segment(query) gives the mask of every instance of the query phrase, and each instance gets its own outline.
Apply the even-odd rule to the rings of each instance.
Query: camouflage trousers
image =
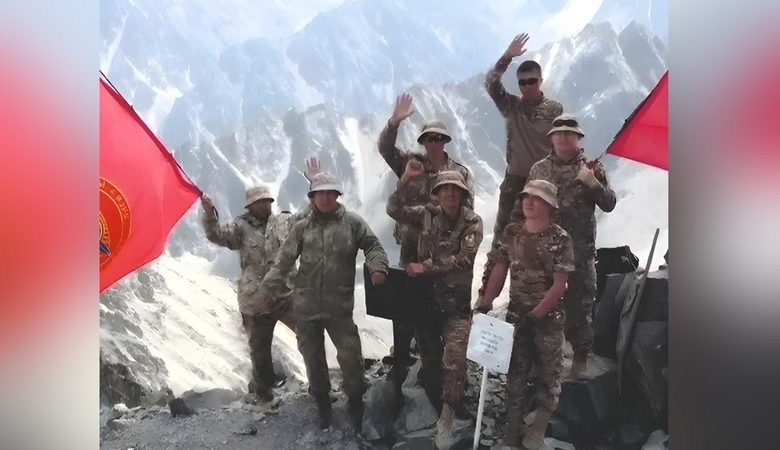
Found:
[[[421,356],[421,366],[419,374],[419,382],[425,389],[434,406],[439,410],[442,402],[455,406],[460,403],[465,393],[467,361],[466,356],[471,320],[468,314],[454,313],[443,313],[426,324],[421,324],[417,330],[417,338]]]
[[[574,352],[587,354],[593,346],[593,333],[592,316],[597,284],[595,265],[595,259],[591,258],[584,261],[575,261],[575,272],[571,273],[568,282],[568,286],[563,298],[561,305],[566,317],[565,322],[565,337],[571,344]]]
[[[482,295],[489,279],[490,273],[495,265],[494,259],[492,253],[498,246],[505,228],[510,222],[522,220],[523,216],[522,211],[522,206],[518,207],[517,200],[525,185],[527,177],[505,174],[505,177],[500,186],[498,208],[493,233],[493,237],[491,245],[491,252],[488,256],[483,273],[481,286],[478,294]]]
[[[361,344],[357,326],[350,315],[345,317],[314,320],[299,321],[297,328],[297,338],[298,348],[303,357],[309,382],[309,392],[316,398],[320,399],[328,397],[331,388],[324,343],[324,333],[327,332],[337,351],[337,359],[342,372],[344,393],[351,399],[361,399],[366,387],[364,376],[364,365]]]
[[[270,393],[275,380],[272,358],[272,344],[274,331],[277,321],[281,321],[292,330],[296,331],[296,325],[292,310],[292,305],[289,301],[285,306],[279,308],[269,314],[242,314],[242,323],[247,334],[252,366],[252,378],[249,384],[249,391],[253,393]]]
[[[530,329],[517,329],[515,336],[506,386],[506,400],[507,420],[504,432],[504,440],[507,445],[519,445],[522,437],[522,422],[531,404],[527,387],[530,369],[535,362],[538,366],[538,377],[535,384],[535,395],[540,407],[555,411],[561,390],[560,377],[563,365],[562,346],[564,341],[563,334],[564,317],[558,312],[554,310]],[[519,319],[508,314],[507,321],[517,323]]]

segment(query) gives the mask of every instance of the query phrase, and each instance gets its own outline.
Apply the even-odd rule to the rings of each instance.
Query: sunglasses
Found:
[[[426,142],[430,142],[434,143],[443,142],[447,140],[447,139],[444,135],[438,134],[429,134],[424,137],[423,141]]]
[[[561,120],[557,120],[553,121],[553,127],[559,127],[563,126],[572,127],[578,127],[578,124],[576,120],[570,119],[559,119]]]
[[[526,79],[519,79],[518,82],[520,86],[531,85],[537,84],[536,83],[540,80],[537,78],[528,78]]]

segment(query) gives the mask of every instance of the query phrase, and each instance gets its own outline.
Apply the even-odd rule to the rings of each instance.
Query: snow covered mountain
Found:
[[[473,171],[477,186],[476,210],[485,220],[485,246],[489,245],[497,201],[496,194],[504,169],[505,138],[503,121],[483,87],[484,75],[517,30],[506,25],[513,20],[555,41],[537,42],[527,57],[537,59],[544,69],[544,92],[581,117],[587,136],[584,145],[590,158],[600,155],[628,115],[659,79],[666,67],[666,47],[641,18],[615,29],[610,22],[591,23],[569,38],[549,31],[552,23],[575,10],[589,18],[615,2],[588,2],[588,12],[570,2],[462,2],[387,0],[356,0],[301,3],[301,9],[287,9],[281,1],[258,7],[237,1],[152,3],[145,0],[103,2],[101,30],[104,39],[101,68],[170,148],[191,178],[215,199],[224,221],[242,212],[245,186],[266,183],[278,194],[276,208],[298,210],[304,203],[307,184],[302,174],[304,157],[317,154],[326,169],[340,177],[346,192],[342,202],[365,217],[396,262],[398,253],[384,209],[395,180],[376,151],[376,139],[390,112],[394,96],[407,89],[414,95],[417,112],[402,126],[398,142],[401,147],[419,148],[413,139],[424,120],[437,117],[445,121],[455,137],[446,150]],[[127,367],[131,378],[146,390],[169,386],[177,393],[195,387],[244,388],[249,367],[232,281],[238,274],[237,255],[207,242],[197,221],[196,205],[174,232],[166,256],[101,297],[101,362]],[[599,245],[629,245],[644,259],[656,225],[662,228],[660,255],[666,250],[666,173],[606,156],[606,160],[619,200],[617,211],[600,218]],[[360,285],[356,288],[357,317],[367,358],[388,353],[390,322],[365,316]],[[275,360],[291,377],[306,378],[291,332],[279,324],[275,342]],[[504,80],[509,92],[517,92],[513,65]]]

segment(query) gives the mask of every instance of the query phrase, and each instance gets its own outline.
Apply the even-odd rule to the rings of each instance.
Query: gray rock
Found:
[[[125,415],[129,411],[126,405],[122,403],[117,404],[113,405],[109,413],[109,420],[113,420],[118,419]]]
[[[662,430],[657,430],[650,434],[648,439],[642,447],[641,450],[664,450],[668,449],[668,444],[669,438],[667,434]]]
[[[188,407],[184,400],[177,398],[170,401],[168,405],[170,410],[170,414],[174,417],[183,416],[187,416],[191,415],[195,412]]]
[[[560,441],[556,439],[552,438],[545,438],[544,443],[540,450],[576,450],[576,448],[571,444],[567,442]]]
[[[364,395],[364,407],[365,411],[363,420],[362,429],[363,436],[370,441],[382,439],[386,437],[393,432],[394,415],[397,400],[395,387],[391,381],[385,378],[382,378],[373,383]]]
[[[438,413],[431,403],[424,389],[417,385],[417,376],[420,366],[419,360],[409,370],[408,375],[402,387],[402,394],[404,398],[404,405],[395,424],[398,434],[403,435],[419,430],[433,426],[438,419]]]
[[[198,409],[218,409],[223,406],[229,405],[234,402],[239,400],[241,396],[234,391],[226,389],[213,389],[202,392],[187,391],[179,397],[184,401],[189,408],[193,410]]]
[[[121,432],[128,429],[132,423],[136,421],[129,419],[114,419],[108,421],[107,426],[110,429],[117,432]]]

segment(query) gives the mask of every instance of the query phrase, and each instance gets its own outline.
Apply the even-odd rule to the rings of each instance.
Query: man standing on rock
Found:
[[[497,248],[491,251],[495,264],[492,269],[486,289],[477,306],[477,310],[485,313],[491,309],[493,301],[503,288],[507,273],[511,272],[510,299],[506,316],[506,321],[515,324],[516,330],[506,388],[507,423],[504,432],[504,445],[517,447],[521,442],[526,449],[538,449],[542,444],[547,424],[556,407],[560,393],[560,377],[562,368],[563,320],[558,304],[566,289],[567,280],[575,268],[572,240],[565,230],[552,222],[551,214],[558,205],[556,185],[543,180],[530,180],[522,192],[521,203],[525,219],[520,223],[513,222],[508,225]],[[523,433],[522,422],[530,402],[527,393],[528,376],[534,362],[538,363],[539,373],[535,396],[539,404],[533,424]]]
[[[423,175],[409,180],[403,191],[402,203],[406,206],[423,206],[437,199],[430,193],[440,171],[455,171],[461,174],[470,194],[464,197],[465,206],[473,209],[473,180],[468,169],[452,159],[444,149],[446,144],[452,140],[444,123],[438,120],[431,120],[424,124],[417,138],[417,142],[423,145],[426,154],[402,150],[395,145],[400,124],[414,113],[411,95],[404,93],[397,98],[393,112],[379,138],[378,149],[382,157],[400,180],[403,176],[409,160],[417,160],[423,165]],[[394,343],[393,350],[394,363],[393,377],[398,391],[405,378],[411,338],[415,333],[415,324],[393,320]],[[422,262],[418,254],[419,227],[408,223],[396,222],[394,232],[397,242],[400,246],[400,265],[405,267],[410,263],[418,263]],[[423,357],[423,364],[420,370],[420,381],[429,393],[438,389],[442,381],[435,376],[437,369],[428,367],[424,360],[436,360],[436,354],[428,358]],[[434,392],[432,399],[439,399],[438,395]],[[421,340],[419,335],[417,341]]]
[[[431,204],[424,206],[405,206],[403,190],[410,188],[410,182],[425,175],[423,163],[412,158],[408,163],[400,181],[398,189],[391,195],[387,205],[387,213],[401,224],[411,225],[421,230],[418,242],[418,257],[423,262],[410,262],[405,269],[410,276],[428,275],[433,277],[433,309],[430,322],[420,324],[427,332],[418,333],[424,362],[429,369],[437,368],[437,378],[441,377],[441,414],[437,424],[436,445],[439,449],[448,449],[452,444],[452,427],[456,411],[462,412],[462,402],[466,385],[466,354],[470,325],[471,293],[474,260],[482,238],[482,219],[465,205],[465,200],[471,195],[459,171],[443,171],[438,174],[431,193],[437,197],[439,206]]]
[[[499,201],[491,248],[495,250],[500,240],[501,234],[510,220],[510,214],[518,195],[525,185],[532,165],[546,156],[553,150],[547,134],[552,126],[552,120],[563,112],[562,104],[546,97],[540,88],[543,80],[540,66],[536,61],[530,60],[523,61],[516,70],[521,96],[508,93],[503,86],[501,79],[513,58],[523,55],[526,51],[525,46],[530,36],[524,33],[515,37],[491,70],[487,73],[485,85],[487,91],[505,120],[507,137],[506,152],[507,167],[504,179],[500,186]],[[483,291],[493,264],[492,260],[488,259],[484,273],[481,291]]]
[[[608,213],[616,207],[616,195],[609,185],[604,168],[598,161],[586,162],[583,150],[579,147],[579,141],[584,135],[573,115],[564,114],[553,120],[553,127],[548,133],[553,144],[554,151],[533,166],[529,175],[530,180],[546,180],[558,186],[557,197],[559,205],[557,223],[571,235],[573,241],[576,270],[570,279],[563,303],[566,320],[565,334],[573,349],[573,361],[569,378],[583,378],[587,370],[587,356],[593,345],[592,311],[597,285],[595,266],[596,251],[595,247],[596,229],[595,206]]]
[[[242,273],[238,285],[238,301],[243,325],[247,334],[252,365],[252,377],[249,384],[249,393],[256,395],[258,401],[267,402],[273,399],[272,388],[275,382],[271,350],[275,325],[279,320],[295,332],[295,321],[288,292],[281,295],[272,305],[260,297],[258,289],[261,281],[271,268],[280,247],[293,223],[302,218],[309,210],[293,215],[288,212],[272,214],[273,197],[267,186],[257,186],[246,190],[246,212],[229,223],[220,225],[216,208],[212,199],[204,194],[201,199],[203,210],[201,218],[207,239],[216,244],[239,252]],[[307,159],[305,177],[310,178],[320,172],[320,164],[316,158]]]
[[[312,212],[293,226],[279,253],[277,260],[261,285],[262,297],[277,299],[287,290],[285,279],[299,260],[299,266],[293,282],[292,304],[297,323],[298,347],[303,356],[312,395],[318,405],[320,424],[325,429],[331,424],[332,410],[329,393],[331,389],[324,345],[324,333],[326,329],[337,350],[337,358],[343,374],[343,386],[348,398],[348,412],[357,430],[361,429],[363,410],[362,396],[365,390],[364,368],[360,338],[353,317],[357,249],[363,249],[373,284],[384,284],[388,270],[387,256],[378,239],[363,219],[355,213],[349,212],[337,201],[343,191],[337,181],[324,172],[312,177],[309,196],[313,204]]]

